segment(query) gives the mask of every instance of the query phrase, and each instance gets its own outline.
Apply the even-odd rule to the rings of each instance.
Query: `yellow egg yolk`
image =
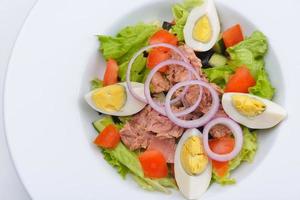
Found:
[[[233,95],[232,98],[232,102],[235,108],[243,115],[249,117],[254,117],[259,115],[265,111],[266,107],[266,106],[264,103],[257,99],[246,95]]]
[[[94,102],[95,106],[101,110],[108,112],[114,112],[118,111],[122,108],[125,103],[126,99],[126,92],[124,86],[117,84],[113,85],[111,85],[95,90],[92,94],[92,101]]]
[[[204,148],[202,144],[202,139],[197,136],[190,136],[185,142],[182,147],[180,156],[181,158],[181,164],[186,172],[187,173],[191,175],[195,175],[199,174],[205,170],[208,163],[208,158],[204,152]]]
[[[211,40],[212,36],[212,28],[209,19],[207,15],[205,15],[198,19],[194,27],[193,32],[193,38],[198,41],[203,43],[207,43]]]

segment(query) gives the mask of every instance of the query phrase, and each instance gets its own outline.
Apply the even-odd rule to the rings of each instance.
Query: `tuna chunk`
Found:
[[[152,109],[151,112],[149,112],[147,120],[146,131],[149,131],[156,134],[156,137],[163,138],[176,138],[180,137],[184,129],[176,125],[172,122],[166,117],[159,114],[159,113]]]
[[[217,125],[213,127],[212,127],[210,131],[211,136],[215,138],[218,138],[231,135],[232,134],[231,130],[227,127],[223,125]],[[229,116],[225,113],[225,112],[222,107],[222,105],[220,105],[219,109],[214,118],[221,117],[225,117],[225,118]]]
[[[173,146],[169,144],[171,144],[171,140],[174,140],[175,144],[175,139],[181,136],[184,130],[184,129],[178,126],[173,123],[166,117],[161,115],[149,106],[147,106],[139,113],[132,117],[132,119],[126,123],[124,127],[121,129],[120,133],[122,141],[130,150],[145,149],[151,144],[154,146],[160,146],[156,143],[162,144],[160,143],[166,143],[165,150],[164,155],[169,155],[170,153],[165,152],[171,152],[175,151]],[[166,157],[167,160],[172,160],[168,157]],[[162,141],[157,142],[161,139]]]
[[[173,85],[179,82],[184,81],[189,79],[189,71],[184,68],[184,67],[176,65],[170,65],[166,73],[166,76],[170,83]],[[181,50],[181,51],[190,62],[196,71],[196,72],[200,74],[200,71],[199,71],[202,65],[201,60],[197,57],[192,49],[185,45],[183,45],[178,48]],[[176,52],[172,52],[172,59],[178,60],[182,60],[182,59]]]
[[[198,98],[199,94],[200,93],[199,88],[197,85],[193,85],[188,88],[187,92],[184,97],[182,101],[183,101],[183,105],[186,107],[189,107],[195,104]],[[212,101],[211,95],[210,94],[208,90],[204,88],[203,90],[202,97],[200,104],[198,108],[195,112],[198,113],[203,114],[207,112],[210,108]]]
[[[170,84],[169,80],[166,79],[162,74],[163,73],[157,72],[156,72],[152,78],[151,83],[151,91],[154,93],[158,93],[168,91],[170,88]]]
[[[212,137],[216,138],[220,138],[222,137],[231,135],[231,130],[227,127],[223,125],[219,124],[211,128],[210,133]]]
[[[150,143],[147,149],[150,150],[157,150],[161,152],[164,156],[166,160],[168,163],[172,163],[174,162],[175,150],[176,147],[175,142],[175,138],[164,139],[160,139],[156,137],[154,137],[150,142]]]
[[[174,85],[179,82],[181,82],[189,79],[189,71],[184,68],[184,67],[176,65],[170,65],[168,69],[165,73],[165,77],[162,73],[158,72],[154,75],[151,82],[152,86],[152,92],[154,93],[158,93],[167,91]],[[196,55],[192,49],[186,45],[183,45],[178,47],[185,56],[189,61],[196,71],[200,76],[202,80],[208,82],[207,77],[203,73],[201,69],[202,65],[201,61]],[[210,83],[213,88],[220,94],[224,93],[223,92],[223,91],[220,87],[213,83]],[[182,58],[175,52],[171,52],[171,58],[177,60],[182,60]],[[194,75],[191,79],[195,79]]]
[[[120,132],[121,137],[122,141],[130,150],[134,150],[142,148],[147,148],[148,144],[149,146],[150,140],[155,136],[149,132],[143,131],[141,135],[141,132],[139,132],[139,128],[143,128],[143,126],[139,126],[139,124],[135,124],[135,125],[128,123],[127,122]]]

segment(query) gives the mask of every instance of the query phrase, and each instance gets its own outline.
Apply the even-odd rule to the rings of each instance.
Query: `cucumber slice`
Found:
[[[107,126],[110,124],[114,124],[114,123],[111,117],[109,116],[105,116],[101,118],[100,119],[93,122],[92,124],[96,131],[99,133]]]
[[[224,56],[217,53],[214,53],[210,59],[209,61],[209,65],[213,67],[219,66],[223,66],[226,65],[227,61],[227,58]]]

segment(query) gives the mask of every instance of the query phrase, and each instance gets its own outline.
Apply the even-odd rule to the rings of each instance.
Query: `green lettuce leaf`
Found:
[[[236,183],[236,180],[234,178],[230,178],[230,173],[229,173],[222,177],[219,177],[214,171],[212,174],[212,181],[224,186],[227,185],[231,185]]]
[[[142,189],[150,191],[155,191],[155,188],[151,185],[147,183],[144,179],[134,174],[131,174],[133,179]]]
[[[116,159],[121,163],[126,166],[129,170],[138,176],[141,177],[143,176],[143,172],[139,161],[137,156],[136,153],[129,150],[120,142],[114,149],[106,149],[107,152],[111,154],[110,155]]]
[[[147,59],[141,54],[141,55],[137,57],[137,58],[133,64],[132,66],[130,80],[136,82],[143,82],[145,76],[146,64]],[[125,81],[126,79],[126,73],[129,61],[126,61],[119,66],[119,70],[118,75],[121,81]]]
[[[268,74],[265,69],[264,57],[267,52],[268,48],[267,40],[265,36],[261,32],[255,31],[252,35],[236,45],[227,49],[227,53],[229,54],[230,58],[228,65],[224,66],[205,69],[203,70],[207,77],[209,81],[215,83],[223,88],[226,84],[230,75],[233,73],[236,68],[242,65],[246,65],[249,69],[256,80],[256,85],[250,88],[249,91],[250,93],[264,98],[271,99],[276,91],[270,82]]]
[[[101,151],[105,160],[112,166],[116,168],[118,172],[122,177],[122,178],[126,179],[125,178],[129,171],[129,169],[115,158],[115,157],[112,156],[110,152],[105,149],[102,149]]]
[[[261,97],[270,99],[274,96],[275,90],[270,81],[267,73],[264,67],[265,63],[264,62],[264,57],[268,49],[268,45],[266,36],[262,33],[256,30],[251,36],[238,44],[234,46],[227,49],[228,55],[229,53],[230,59],[229,64],[232,66],[238,67],[244,64],[249,68],[252,74],[255,78],[257,82],[256,86],[252,87],[249,91],[253,94]]]
[[[118,173],[120,174],[122,178],[125,178],[129,171],[128,167],[121,163],[111,152],[111,150],[105,149],[101,149],[102,155],[103,153],[103,158],[112,166],[117,169]],[[94,128],[95,128],[98,133],[102,131],[107,126],[114,123],[114,122],[111,116],[104,116],[104,117],[97,121],[93,123]],[[117,125],[115,124],[119,129],[121,125]],[[119,146],[118,147],[119,149]]]
[[[161,191],[166,193],[170,193],[169,192],[165,187],[170,188],[178,189],[177,188],[174,178],[167,178],[155,179],[155,180],[147,178],[142,178],[134,174],[132,174],[133,179],[137,182],[140,187],[146,190],[151,191],[156,191],[154,190]]]
[[[268,47],[267,39],[264,34],[258,31],[254,31],[251,36],[247,38],[243,41],[232,47],[227,48],[227,50],[226,50],[230,56],[230,62],[231,66],[233,66],[238,67],[242,65],[246,65],[250,70],[253,75],[257,78],[257,74],[260,69],[264,68],[264,61],[263,59],[266,53],[267,53]]]
[[[183,30],[185,25],[190,11],[193,7],[199,6],[204,2],[201,0],[184,0],[183,3],[178,3],[173,5],[172,10],[173,16],[176,23],[171,29],[172,34],[176,34],[179,41],[184,41],[184,37]]]
[[[243,161],[248,162],[252,162],[255,156],[257,149],[257,135],[255,131],[254,132],[250,132],[250,131],[248,128],[244,127],[243,130],[244,141],[242,149],[240,153],[234,159],[229,162],[229,169],[232,170],[236,169]]]
[[[224,177],[220,177],[214,172],[213,171],[212,181],[213,181],[222,185],[228,185],[233,184],[237,181],[235,179],[230,177],[230,172],[232,171],[242,164],[242,162],[252,162],[255,156],[257,149],[257,137],[256,132],[250,132],[249,128],[244,127],[243,130],[244,143],[241,151],[234,159],[229,162],[229,172]]]
[[[222,88],[224,88],[230,76],[234,71],[231,66],[220,66],[218,67],[203,69],[203,71],[206,75],[209,81],[216,84]]]
[[[148,39],[154,32],[158,30],[158,26],[151,24],[140,23],[134,26],[128,26],[121,30],[115,37],[102,35],[98,35],[98,39],[100,43],[100,50],[105,59],[113,58],[120,64],[127,61],[131,58],[133,54],[148,43]]]
[[[254,31],[251,36],[247,38],[243,41],[234,46],[227,49],[227,51],[230,55],[232,59],[240,59],[237,57],[235,57],[235,53],[238,53],[239,50],[247,49],[248,50],[251,52],[254,59],[260,59],[264,57],[264,56],[267,52],[268,48],[268,44],[266,36],[261,32],[257,31]]]
[[[117,169],[119,174],[124,178],[128,173],[132,175],[133,179],[136,181],[139,186],[146,190],[154,191],[159,191],[167,193],[171,192],[166,188],[177,188],[175,181],[173,178],[156,179],[152,179],[144,177],[144,174],[140,163],[137,155],[135,152],[131,151],[121,142],[113,149],[101,149],[105,160],[111,165]],[[114,124],[119,128],[129,119],[125,118],[120,118],[121,124],[117,125],[114,122],[111,116],[106,116],[93,123],[95,128],[96,128],[97,132],[101,132],[106,126],[110,124]]]
[[[159,28],[158,26],[153,24],[148,24],[140,23],[133,26],[128,26],[121,30],[115,37],[103,35],[98,35],[98,39],[100,43],[100,47],[99,49],[102,53],[103,57],[107,60],[107,59],[112,58],[116,60],[120,67],[119,72],[119,77],[123,82],[125,79],[125,74],[127,67],[129,61],[135,53],[143,47],[147,45],[149,37],[155,33]],[[146,66],[146,59],[141,55],[136,60],[132,67],[132,73],[131,80],[141,82],[143,79]]]
[[[98,79],[99,78],[97,78],[93,79],[91,82],[90,80],[91,90],[90,88],[91,91],[95,89],[103,87],[103,81]]]
[[[167,177],[169,178],[164,178],[156,179],[160,184],[161,185],[165,187],[177,189],[177,186],[175,180],[172,178]]]
[[[273,96],[275,92],[275,88],[272,86],[267,73],[264,69],[262,69],[258,71],[257,79],[256,81],[256,85],[252,87],[249,89],[250,93],[264,98],[271,99],[272,99]]]

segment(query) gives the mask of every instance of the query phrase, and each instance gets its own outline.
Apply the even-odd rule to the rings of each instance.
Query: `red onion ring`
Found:
[[[152,108],[158,112],[163,115],[167,115],[163,105],[157,103],[152,99],[150,91],[150,83],[155,73],[161,68],[167,65],[179,65],[190,71],[198,80],[200,80],[200,76],[199,75],[193,67],[192,65],[186,62],[170,59],[160,63],[153,68],[152,69],[148,75],[144,85],[145,87],[144,92],[148,103]],[[200,91],[199,96],[195,104],[184,110],[179,112],[177,112],[173,115],[178,116],[182,116],[190,113],[194,111],[198,106],[201,101],[202,93],[202,87],[200,87]],[[171,104],[178,99],[174,99],[172,102],[171,99],[169,104]]]
[[[234,121],[228,118],[220,117],[214,119],[205,125],[203,132],[203,142],[204,148],[207,154],[211,159],[219,161],[228,161],[234,158],[241,151],[243,143],[243,133],[241,127]],[[209,132],[211,128],[217,124],[221,124],[227,126],[232,132],[234,136],[235,140],[235,146],[231,153],[225,154],[219,154],[215,153],[210,149],[209,144]]]
[[[142,53],[147,50],[152,48],[159,47],[164,47],[168,48],[172,50],[182,57],[182,58],[185,62],[189,62],[189,61],[179,49],[175,46],[165,43],[156,43],[158,44],[153,44],[145,47],[141,49],[136,53],[134,55],[131,59],[128,65],[127,71],[126,74],[126,82],[129,90],[132,95],[133,96],[138,100],[145,103],[148,103],[147,100],[141,97],[135,93],[132,87],[130,79],[130,75],[132,66],[137,57]]]
[[[167,115],[169,119],[179,126],[186,128],[194,128],[203,126],[213,118],[217,112],[219,107],[219,97],[217,93],[210,85],[210,84],[203,81],[197,80],[189,80],[191,81],[186,81],[178,83],[172,87],[169,91],[166,96],[165,103],[165,110]],[[179,88],[184,86],[188,86],[189,85],[197,85],[207,88],[211,94],[212,98],[212,104],[210,109],[208,112],[198,119],[192,120],[183,120],[178,118],[173,112],[171,108],[171,98],[174,92]]]

